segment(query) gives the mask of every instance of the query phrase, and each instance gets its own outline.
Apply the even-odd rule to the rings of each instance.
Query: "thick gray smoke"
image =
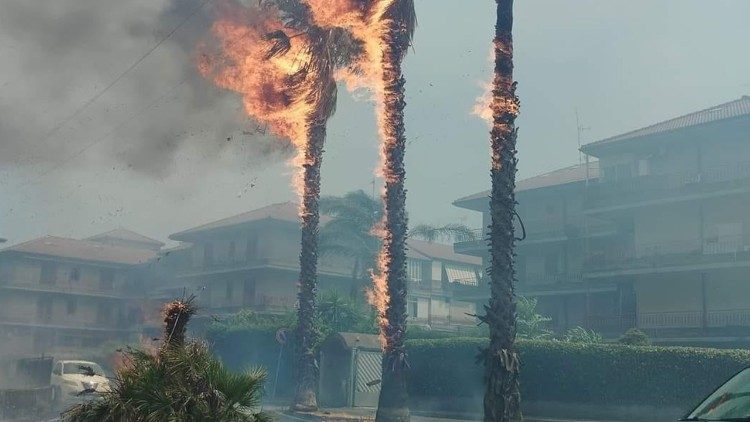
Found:
[[[168,234],[201,222],[245,211],[254,205],[290,200],[289,173],[283,164],[291,154],[290,144],[271,139],[244,114],[239,95],[219,89],[198,74],[195,63],[199,43],[210,40],[210,29],[217,0],[37,0],[1,0],[0,5],[0,225],[0,237],[9,238],[8,244],[47,234],[81,237],[122,225],[162,239]],[[170,37],[120,79],[121,74],[174,30]],[[90,101],[116,80],[102,95]]]
[[[4,62],[0,69],[0,164],[33,168],[31,175],[47,172],[58,167],[86,165],[87,161],[108,161],[152,176],[164,176],[173,171],[175,154],[182,148],[193,146],[201,158],[210,160],[222,151],[242,142],[241,154],[251,162],[284,149],[283,144],[265,139],[243,115],[237,96],[217,89],[196,74],[193,57],[196,44],[205,38],[212,19],[213,3],[196,0],[137,0],[121,2],[94,0],[50,0],[44,1],[4,0],[0,6],[0,52]],[[103,95],[71,120],[71,116],[147,51],[180,24],[180,29]]]

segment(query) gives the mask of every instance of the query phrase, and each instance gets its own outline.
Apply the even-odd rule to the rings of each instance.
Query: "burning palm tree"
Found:
[[[361,43],[363,54],[354,71],[343,76],[351,88],[366,87],[374,91],[377,102],[382,161],[380,172],[385,181],[384,201],[384,217],[380,228],[382,247],[378,261],[378,270],[374,278],[374,301],[378,309],[380,330],[384,348],[382,385],[376,420],[398,421],[409,420],[406,386],[406,354],[404,344],[406,328],[406,257],[407,219],[405,205],[405,171],[404,166],[405,138],[404,119],[405,97],[404,92],[405,80],[402,73],[402,62],[409,47],[416,23],[414,0],[346,0],[334,2],[327,0],[308,0],[312,7],[315,21],[321,26],[345,28]]]
[[[487,323],[490,329],[490,345],[481,355],[485,368],[486,388],[484,400],[484,421],[521,421],[519,385],[519,361],[515,347],[516,327],[514,249],[515,238],[513,220],[515,209],[516,144],[517,132],[515,121],[519,111],[519,101],[516,95],[516,84],[513,80],[513,44],[512,35],[513,13],[513,0],[497,0],[497,21],[494,42],[495,64],[494,78],[489,106],[491,113],[491,152],[492,156],[491,179],[492,186],[490,203],[491,221],[489,238],[491,258],[489,273],[490,277],[491,297],[481,321]]]
[[[297,387],[293,406],[295,410],[317,410],[316,388],[318,383],[318,366],[314,349],[317,339],[313,325],[316,305],[319,217],[320,176],[327,121],[334,114],[337,95],[337,87],[333,71],[349,62],[356,49],[345,31],[339,28],[324,28],[314,24],[310,6],[302,0],[262,0],[247,21],[251,25],[229,17],[214,24],[214,32],[223,40],[224,58],[231,63],[220,67],[217,73],[215,66],[202,66],[205,75],[211,74],[220,85],[243,93],[247,111],[253,117],[269,124],[274,133],[291,140],[297,147],[298,153],[292,162],[299,171],[294,184],[300,196],[301,239],[297,341]]]
[[[338,29],[323,29],[313,25],[308,4],[295,1],[279,1],[281,8],[286,14],[287,28],[305,32],[310,41],[307,46],[310,59],[307,65],[300,70],[298,84],[304,84],[307,91],[304,100],[312,104],[311,112],[307,117],[307,132],[302,165],[301,200],[301,240],[299,289],[298,296],[298,322],[296,334],[297,366],[297,383],[293,410],[306,411],[317,409],[316,391],[319,377],[319,369],[315,353],[316,331],[314,326],[316,303],[319,222],[320,176],[327,122],[334,112],[337,93],[337,88],[333,73],[339,58],[337,54],[337,44],[344,36]],[[274,35],[278,46],[271,51],[280,54],[286,53],[291,38],[282,31]]]

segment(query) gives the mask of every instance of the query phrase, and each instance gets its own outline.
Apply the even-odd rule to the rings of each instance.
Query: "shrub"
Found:
[[[647,334],[641,330],[634,328],[628,330],[618,339],[618,343],[622,344],[629,345],[645,346],[650,345],[650,340]]]
[[[582,327],[578,326],[570,329],[566,332],[565,332],[561,338],[561,340],[565,342],[576,343],[595,344],[599,344],[604,342],[602,335],[598,333],[593,330],[588,330]]]
[[[125,365],[117,369],[111,391],[103,391],[100,399],[87,401],[75,405],[63,413],[62,420],[69,422],[127,421],[191,421],[208,420],[220,422],[262,422],[270,420],[267,414],[260,411],[261,398],[266,374],[264,370],[258,369],[238,374],[230,372],[209,350],[204,343],[186,339],[187,326],[196,309],[192,297],[186,300],[174,300],[164,307],[164,335],[160,347],[154,351],[128,348],[124,353]]]
[[[518,344],[521,361],[521,392],[524,400],[534,401],[538,400],[600,405],[631,404],[688,407],[694,405],[734,373],[750,365],[750,351],[668,347],[648,347],[611,344],[589,344],[552,341],[530,341],[520,340]],[[461,402],[469,402],[483,394],[483,368],[474,362],[480,348],[486,346],[486,339],[453,338],[440,340],[411,340],[407,342],[411,369],[409,392],[416,399]]]

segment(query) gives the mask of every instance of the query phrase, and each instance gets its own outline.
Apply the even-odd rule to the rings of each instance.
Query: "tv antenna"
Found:
[[[579,114],[577,107],[575,110],[577,129],[577,138],[579,157],[579,166],[583,165],[582,160],[582,153],[581,149],[582,145],[582,138],[583,132],[591,129],[591,127],[584,127],[581,122]]]

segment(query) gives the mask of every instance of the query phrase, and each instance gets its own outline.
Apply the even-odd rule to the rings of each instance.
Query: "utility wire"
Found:
[[[36,184],[49,174],[54,172],[66,165],[69,162],[79,157],[91,148],[107,139],[123,127],[132,121],[140,117],[156,105],[169,96],[185,83],[189,80],[189,75],[152,102],[147,106],[134,113],[127,119],[102,136],[93,141],[66,158],[62,161],[38,174],[33,178],[16,186],[15,189],[19,189],[27,186]]]
[[[187,17],[186,17],[167,34],[141,56],[107,85],[88,100],[46,134],[41,142],[42,144],[48,140],[100,98],[109,90],[139,65],[150,55],[198,13],[206,4],[213,0],[203,0],[201,4],[193,9]]]
[[[172,87],[145,107],[134,113],[127,119],[102,136],[93,141],[58,163],[15,187],[17,189],[36,184],[42,180],[46,176],[58,170],[63,167],[68,163],[84,154],[87,151],[98,144],[106,140],[120,129],[128,124],[144,115],[151,109],[174,92],[188,81],[191,75],[189,74],[177,84]],[[241,37],[228,43],[229,49],[248,35],[246,34]],[[205,0],[200,7],[213,0]]]

